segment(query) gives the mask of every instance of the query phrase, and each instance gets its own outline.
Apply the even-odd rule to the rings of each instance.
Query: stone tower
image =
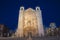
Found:
[[[39,35],[40,37],[41,35],[44,36],[44,31],[43,27],[42,16],[41,12],[40,7],[36,7],[36,9],[34,11],[32,8],[28,8],[26,11],[24,8],[25,7],[20,7],[19,14],[18,23],[18,27],[16,32],[16,36],[21,37],[30,35],[35,36]]]

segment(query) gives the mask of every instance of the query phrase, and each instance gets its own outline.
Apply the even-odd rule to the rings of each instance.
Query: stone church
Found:
[[[20,7],[19,14],[18,23],[18,27],[16,31],[16,36],[19,37],[28,37],[29,35],[32,36],[44,36],[44,30],[42,18],[42,14],[40,8],[41,7],[36,7],[35,10],[31,8],[29,8],[25,10],[24,7]]]

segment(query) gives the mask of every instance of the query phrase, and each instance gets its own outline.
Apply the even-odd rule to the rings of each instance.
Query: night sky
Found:
[[[58,28],[60,25],[60,1],[58,0],[0,0],[0,24],[4,24],[8,26],[7,27],[13,30],[15,30],[16,29],[18,24],[18,20],[19,10],[20,6],[24,6],[25,8],[26,9],[30,7],[34,9],[35,9],[36,6],[39,6],[40,7],[42,11],[43,23],[44,26],[47,27],[49,26],[49,23],[53,22],[57,23],[56,24]]]

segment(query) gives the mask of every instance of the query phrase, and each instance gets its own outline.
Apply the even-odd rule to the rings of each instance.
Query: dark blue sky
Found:
[[[26,9],[30,7],[34,9],[35,9],[36,6],[39,6],[40,7],[42,11],[43,23],[44,25],[48,27],[50,22],[54,22],[58,25],[56,26],[60,26],[60,1],[58,0],[0,0],[0,24],[4,24],[8,26],[9,28],[14,30],[17,26],[18,22],[18,18],[19,10],[20,6],[24,6],[25,8]]]

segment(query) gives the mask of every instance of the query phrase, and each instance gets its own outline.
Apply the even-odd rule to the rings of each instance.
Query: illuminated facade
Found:
[[[34,11],[32,8],[28,8],[26,11],[24,8],[25,7],[20,7],[19,14],[18,27],[16,33],[16,34],[18,37],[22,37],[26,36],[27,38],[28,35],[35,36],[39,36],[37,35],[42,36],[40,35],[44,36],[44,31],[43,27],[42,16],[41,12],[40,7],[36,7],[36,9]]]

